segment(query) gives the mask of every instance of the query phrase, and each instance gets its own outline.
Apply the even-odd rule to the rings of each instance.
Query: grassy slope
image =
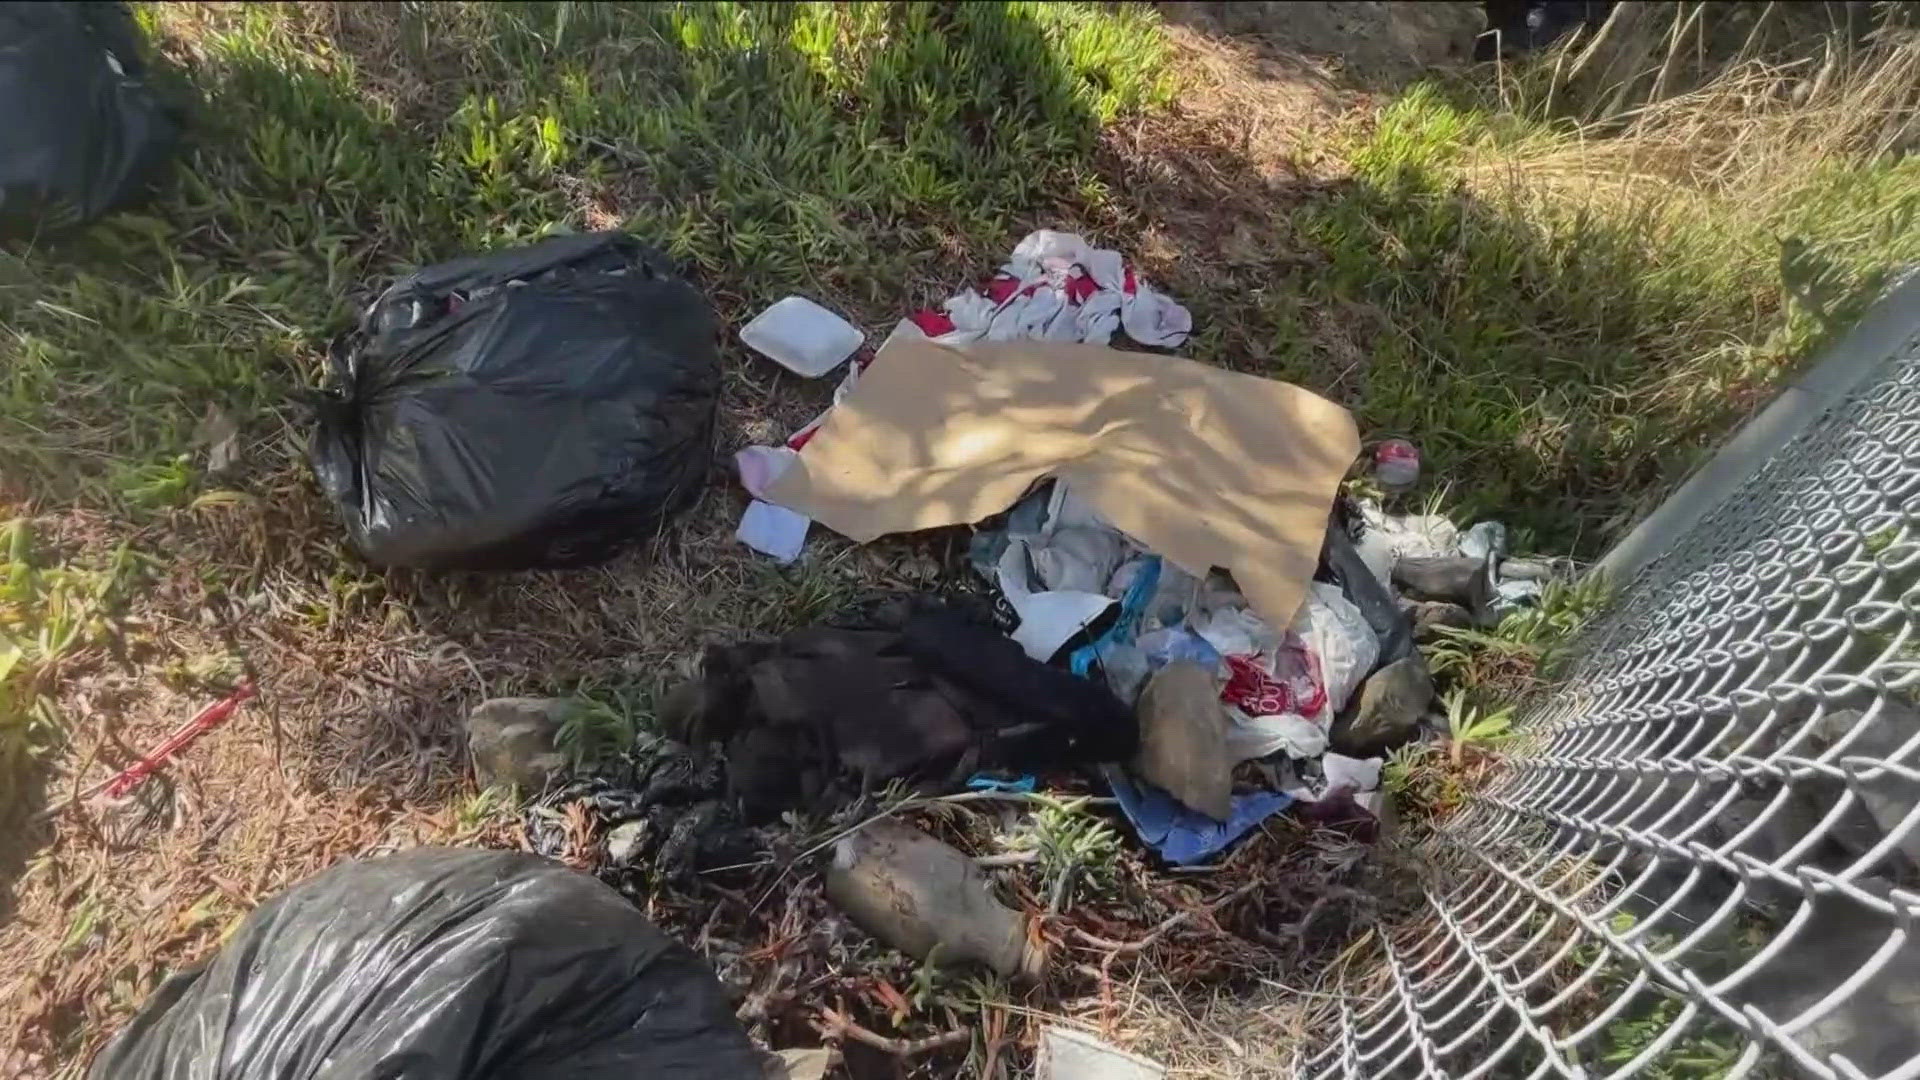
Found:
[[[1565,169],[1579,139],[1433,90],[1411,92],[1320,140],[1342,178],[1277,180],[1242,163],[1225,174],[1249,251],[1223,261],[1204,232],[1174,227],[1175,214],[1227,208],[1171,205],[1135,181],[1135,158],[1187,154],[1123,137],[1145,116],[1176,126],[1188,116],[1150,12],[1053,6],[480,5],[262,8],[163,6],[142,11],[198,104],[190,149],[161,201],[58,243],[0,253],[0,495],[40,527],[10,536],[0,626],[21,657],[0,667],[0,747],[55,744],[91,707],[68,688],[109,669],[128,689],[122,707],[172,722],[271,640],[291,688],[344,686],[369,659],[462,641],[464,659],[407,716],[445,718],[475,694],[647,679],[700,636],[774,626],[832,597],[817,569],[870,581],[877,573],[828,541],[798,575],[737,559],[727,527],[735,496],[717,489],[659,562],[623,562],[608,574],[423,582],[365,571],[344,553],[302,474],[292,393],[312,376],[323,341],[348,318],[353,291],[403,266],[558,230],[626,226],[669,246],[733,322],[790,290],[825,298],[873,329],[983,273],[1027,227],[1058,223],[1114,230],[1100,239],[1139,251],[1148,232],[1175,239],[1171,250],[1142,251],[1154,280],[1193,307],[1200,327],[1188,355],[1294,379],[1350,403],[1366,430],[1414,437],[1458,504],[1505,517],[1548,547],[1596,548],[1822,334],[1826,323],[1783,299],[1780,238],[1804,238],[1794,271],[1837,298],[1920,251],[1913,162],[1831,160],[1768,197],[1665,181],[1619,190]],[[820,397],[730,348],[727,439],[764,438],[814,409]],[[301,738],[339,724],[357,699],[287,691],[291,754],[342,760],[340,746]],[[245,457],[237,475],[207,479],[193,433],[211,404],[242,422]],[[144,967],[112,994],[55,1004],[95,1019],[126,1009],[158,967]],[[54,928],[69,956],[99,953],[110,918],[75,938]],[[233,637],[188,633],[214,610],[239,612]],[[185,936],[156,962],[188,956],[205,937]],[[184,689],[153,704],[139,694],[162,683]],[[633,614],[616,590],[634,580]]]

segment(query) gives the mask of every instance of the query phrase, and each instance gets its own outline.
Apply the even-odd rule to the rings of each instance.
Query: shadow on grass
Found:
[[[1458,3],[1387,4],[1340,2],[1244,2],[1181,2],[1157,4],[1164,19],[1213,38],[1227,37],[1256,47],[1265,77],[1288,80],[1323,89],[1337,88],[1377,94],[1394,94],[1439,67],[1465,64],[1473,53],[1475,38],[1487,21],[1478,4]]]
[[[1785,348],[1771,338],[1786,321],[1764,258],[1740,266],[1716,265],[1655,235],[1640,213],[1537,215],[1520,205],[1478,197],[1430,162],[1365,161],[1332,175],[1287,161],[1253,160],[1221,141],[1145,146],[1107,153],[1115,198],[1082,213],[1117,246],[1139,250],[1151,281],[1193,310],[1196,329],[1185,353],[1226,366],[1296,382],[1350,407],[1365,439],[1406,436],[1423,449],[1425,479],[1412,502],[1435,496],[1456,518],[1497,517],[1515,529],[1520,546],[1595,557],[1764,398],[1787,362]],[[1362,152],[1388,156],[1398,133],[1377,128],[1355,137]]]
[[[0,796],[0,924],[12,918],[17,902],[16,893],[20,876],[29,858],[52,837],[51,824],[39,817],[49,803],[49,771],[44,762],[31,761],[9,768],[2,779],[7,787]]]

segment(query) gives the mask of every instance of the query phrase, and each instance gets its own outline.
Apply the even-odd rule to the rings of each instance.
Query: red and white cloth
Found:
[[[1016,246],[1009,261],[977,291],[962,292],[944,302],[941,310],[925,309],[909,314],[908,321],[929,339],[946,345],[980,341],[1039,340],[1107,344],[1116,328],[1144,346],[1176,347],[1192,332],[1192,318],[1187,309],[1149,287],[1115,250],[1094,248],[1078,235],[1041,229],[1028,235]]]

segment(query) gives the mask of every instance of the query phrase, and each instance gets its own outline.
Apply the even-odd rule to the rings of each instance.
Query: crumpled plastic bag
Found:
[[[1233,795],[1229,819],[1221,821],[1185,807],[1167,793],[1145,782],[1136,784],[1118,766],[1108,765],[1102,771],[1119,805],[1141,839],[1172,865],[1181,866],[1202,863],[1295,801],[1293,796],[1279,792],[1253,791]]]
[[[1394,564],[1402,558],[1430,558],[1450,556],[1460,553],[1460,533],[1445,515],[1388,515],[1377,504],[1362,499],[1358,504],[1365,530],[1354,545],[1368,569],[1383,587],[1391,588],[1391,572]]]
[[[1292,629],[1304,642],[1318,662],[1318,672],[1326,698],[1324,717],[1329,718],[1343,708],[1379,658],[1380,643],[1361,610],[1347,598],[1338,586],[1316,581],[1312,583],[1307,599]]]
[[[521,1080],[690,1080],[760,1076],[759,1055],[739,1025],[722,987],[701,959],[657,930],[619,893],[556,862],[526,853],[423,848],[334,867],[265,902],[242,922],[211,960],[164,982],[92,1064],[91,1080],[331,1080],[348,1077],[517,1078]]]

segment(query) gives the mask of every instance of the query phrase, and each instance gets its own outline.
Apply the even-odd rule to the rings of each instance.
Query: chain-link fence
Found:
[[[1920,1077],[1920,761],[1920,311],[1912,311],[1887,358],[1622,588],[1605,616],[1588,630],[1566,680],[1529,706],[1507,765],[1430,843],[1433,877],[1422,916],[1382,937],[1382,964],[1350,989],[1338,1033],[1305,1062],[1308,1076],[1721,1076]]]

